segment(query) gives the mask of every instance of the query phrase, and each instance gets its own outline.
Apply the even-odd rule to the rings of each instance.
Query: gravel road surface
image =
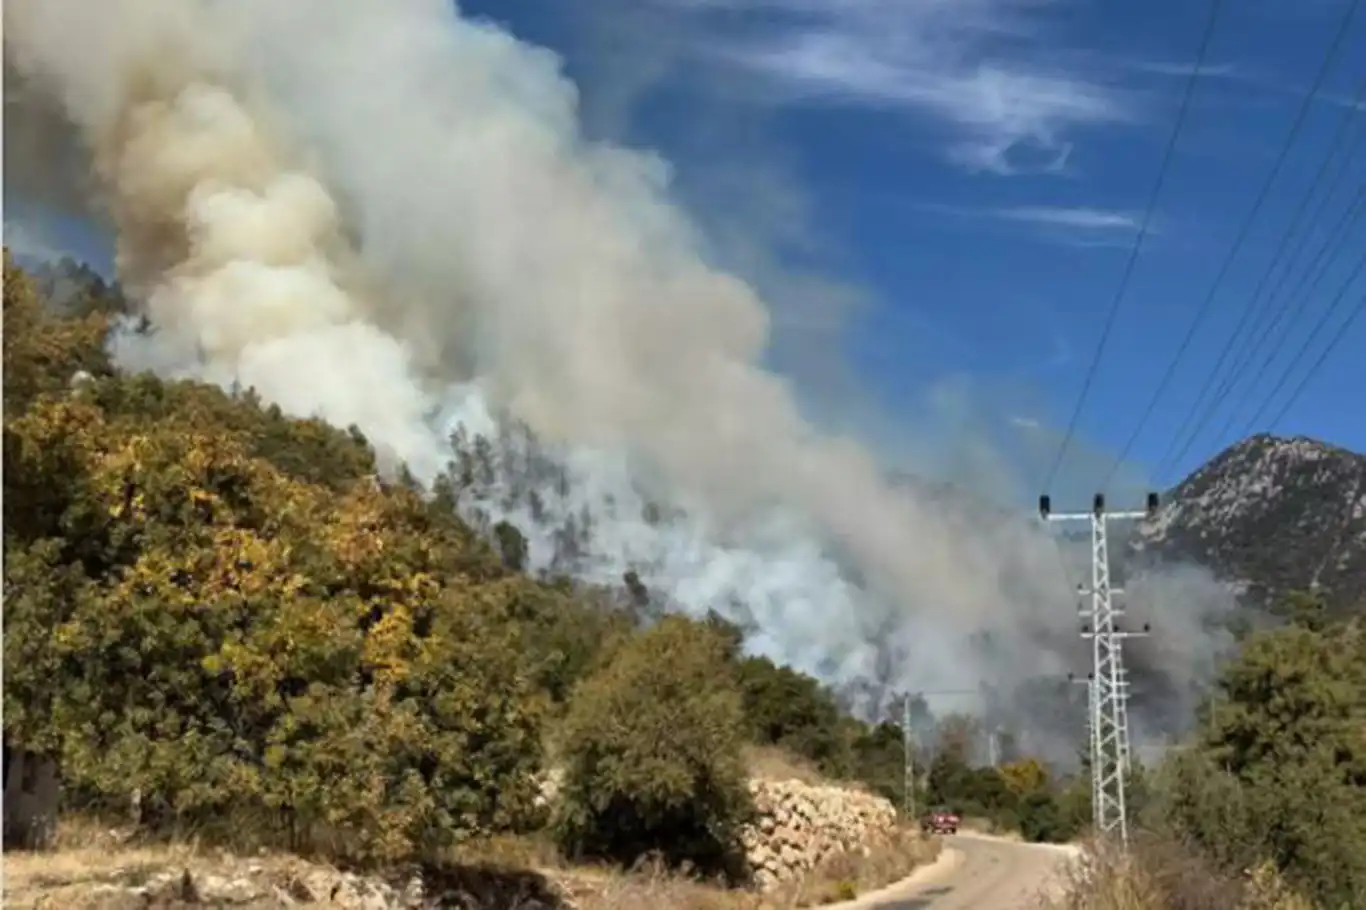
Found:
[[[895,887],[859,904],[862,910],[1036,910],[1043,892],[1058,885],[1060,875],[1076,853],[1075,848],[1028,844],[977,835],[959,835],[944,838],[944,858],[908,881],[904,888]]]

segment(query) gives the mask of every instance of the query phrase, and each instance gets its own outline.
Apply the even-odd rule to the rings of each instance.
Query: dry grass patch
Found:
[[[868,851],[837,857],[802,880],[768,894],[733,889],[673,872],[656,860],[631,870],[567,864],[547,838],[504,836],[469,842],[453,853],[444,873],[432,873],[427,882],[428,895],[458,889],[475,909],[573,907],[579,910],[789,910],[849,900],[897,882],[939,855],[940,843],[909,829],[898,829],[894,838]],[[44,852],[11,851],[5,854],[4,906],[34,910],[90,910],[127,907],[217,905],[203,885],[211,881],[218,888],[250,885],[256,894],[232,903],[247,910],[273,910],[284,907],[336,907],[348,904],[328,899],[317,883],[343,880],[345,873],[289,855],[266,854],[244,857],[195,843],[138,843],[126,832],[78,817],[61,822],[55,848]],[[177,897],[178,883],[186,871],[204,895]],[[161,899],[151,901],[136,892],[141,886],[170,882],[157,888]]]
[[[452,854],[453,864],[487,866],[496,868],[549,870],[566,869],[567,865],[555,844],[547,835],[500,835],[492,837],[470,840],[454,850]]]
[[[794,780],[811,787],[834,787],[866,793],[873,793],[863,781],[833,778],[823,775],[813,762],[780,747],[768,745],[747,745],[742,752],[749,779],[758,781],[783,782]]]
[[[891,885],[909,876],[913,870],[934,860],[942,849],[938,839],[926,839],[913,830],[903,830],[883,845],[870,849],[868,856],[853,854],[838,857],[803,879],[767,894],[727,889],[709,883],[684,879],[655,864],[630,874],[608,874],[595,881],[582,879],[578,872],[571,873],[564,885],[580,910],[635,910],[644,906],[661,910],[792,910],[847,901]]]
[[[69,908],[77,910],[123,906],[122,901],[131,898],[130,891],[160,878],[190,872],[192,877],[223,873],[224,865],[232,859],[220,851],[203,849],[196,843],[134,843],[128,831],[108,828],[83,817],[59,821],[54,848],[43,851],[5,851],[3,906],[17,908]],[[292,858],[262,856],[251,861],[261,872],[286,882],[290,878]],[[243,906],[276,906],[272,903]]]
[[[1089,843],[1078,862],[1072,865],[1063,884],[1061,896],[1044,903],[1045,910],[1313,910],[1313,904],[1291,891],[1271,866],[1264,865],[1244,876],[1215,868],[1193,850],[1181,844],[1146,835],[1138,837],[1127,857],[1108,844]]]
[[[777,892],[778,907],[810,907],[850,900],[893,884],[907,877],[917,868],[936,860],[943,846],[937,838],[926,838],[913,828],[899,826],[890,838],[882,844],[868,847],[867,855],[857,852],[835,857],[803,879]]]
[[[581,910],[639,910],[645,908],[664,910],[760,910],[765,906],[759,896],[748,892],[729,890],[719,886],[686,879],[671,873],[661,867],[641,869],[629,874],[611,874],[595,880],[577,873],[561,883],[575,906]]]
[[[403,905],[403,893],[412,883],[411,875],[361,875],[292,855],[262,851],[249,856],[200,846],[194,839],[183,842],[138,842],[127,832],[78,818],[62,820],[53,849],[39,852],[9,851],[4,854],[4,906],[37,910],[114,910],[228,905],[246,910],[276,910],[313,907],[348,908]],[[459,895],[458,907],[550,910],[566,907],[550,876],[532,870],[551,855],[535,840],[506,839],[478,845],[479,855],[424,873],[420,880],[427,895]]]
[[[827,781],[812,762],[778,747],[752,745],[745,748],[743,754],[749,777],[756,780],[775,781],[796,780],[804,784],[815,786],[825,785]]]

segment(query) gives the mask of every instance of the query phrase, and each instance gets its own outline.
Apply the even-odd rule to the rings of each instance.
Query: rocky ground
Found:
[[[472,854],[470,863],[438,880],[402,874],[385,879],[348,872],[297,857],[264,854],[248,857],[186,845],[137,844],[129,832],[70,819],[62,821],[56,849],[42,852],[9,852],[5,854],[4,907],[64,910],[206,907],[268,908],[327,907],[348,910],[415,910],[432,906],[476,910],[622,910],[644,906],[675,910],[754,910],[823,904],[867,893],[899,879],[937,854],[938,844],[898,827],[891,803],[855,789],[793,779],[752,781],[759,817],[743,837],[757,886],[749,891],[727,891],[701,883],[682,881],[654,868],[627,875],[616,871],[565,867],[549,850],[538,853],[523,841],[496,853]]]
[[[762,889],[773,890],[785,883],[797,880],[843,855],[869,856],[879,846],[890,840],[896,834],[896,810],[887,800],[858,791],[831,786],[816,786],[790,781],[751,781],[751,788],[759,815],[758,823],[744,831],[743,842],[757,883]]]
[[[296,907],[329,907],[350,910],[393,910],[441,905],[460,906],[460,895],[431,895],[420,878],[391,883],[291,857],[274,855],[243,857],[216,850],[201,850],[192,845],[135,844],[128,833],[115,829],[97,831],[87,824],[66,822],[58,848],[41,852],[14,851],[5,853],[4,900],[5,907],[65,910],[203,907],[236,907],[257,910]]]

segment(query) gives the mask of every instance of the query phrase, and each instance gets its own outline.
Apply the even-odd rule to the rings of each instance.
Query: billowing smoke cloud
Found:
[[[91,217],[95,214],[90,205],[90,176],[75,127],[42,86],[35,86],[5,58],[3,73],[5,131],[4,182],[6,187],[22,187],[25,197],[40,199],[47,210],[76,217]]]
[[[656,156],[585,140],[577,125],[576,94],[552,55],[460,14],[448,0],[104,0],[10,0],[5,9],[8,64],[59,102],[89,151],[102,209],[116,229],[119,278],[142,303],[156,332],[119,335],[112,344],[122,365],[254,387],[289,411],[359,426],[388,459],[429,478],[448,461],[447,435],[457,425],[498,436],[496,413],[524,422],[562,461],[571,481],[529,513],[515,495],[490,494],[484,505],[507,513],[531,532],[532,555],[544,566],[556,550],[547,528],[590,512],[593,529],[575,571],[606,581],[631,566],[681,610],[729,612],[753,628],[752,646],[839,684],[938,691],[1012,682],[1072,668],[1076,649],[1068,590],[1050,539],[1027,523],[951,507],[916,484],[891,483],[858,441],[824,434],[804,421],[785,380],[761,368],[770,315],[750,285],[716,268],[705,239],[670,197],[668,166]],[[671,501],[687,518],[648,520],[646,499]],[[1172,651],[1170,670],[1184,678],[1206,657]]]

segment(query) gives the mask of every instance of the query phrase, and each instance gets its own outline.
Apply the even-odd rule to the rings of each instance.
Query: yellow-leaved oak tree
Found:
[[[6,397],[5,429],[5,743],[56,758],[73,799],[118,805],[140,794],[147,823],[190,826],[228,838],[316,849],[359,860],[388,860],[425,855],[469,834],[518,826],[530,813],[539,763],[543,704],[518,613],[523,585],[452,511],[437,509],[408,485],[380,485],[369,474],[374,458],[357,435],[282,416],[249,398],[213,388],[95,370],[99,335],[87,336],[25,302],[22,276],[6,262]],[[67,381],[75,367],[91,375],[79,384]]]

